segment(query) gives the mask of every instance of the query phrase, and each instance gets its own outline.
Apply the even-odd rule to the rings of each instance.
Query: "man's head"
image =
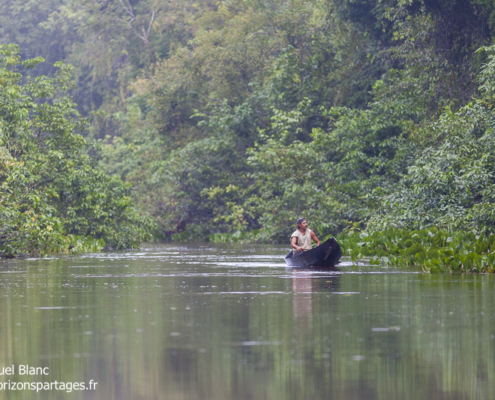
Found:
[[[302,217],[297,220],[297,228],[305,230],[307,227],[307,221],[306,219]]]

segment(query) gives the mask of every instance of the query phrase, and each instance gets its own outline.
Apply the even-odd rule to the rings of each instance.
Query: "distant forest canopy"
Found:
[[[55,61],[73,64],[74,87],[70,92],[80,114],[92,122],[85,138],[100,145],[87,150],[102,170],[132,184],[137,209],[143,215],[149,213],[156,222],[155,236],[180,240],[233,240],[286,242],[297,218],[304,215],[318,234],[337,233],[356,223],[375,231],[393,227],[416,229],[434,226],[445,229],[473,228],[495,232],[495,120],[492,109],[495,103],[495,67],[493,41],[495,25],[495,0],[196,0],[3,0],[0,6],[0,39],[3,44],[18,43],[22,59],[42,57],[47,61],[32,66],[29,75],[56,77]]]

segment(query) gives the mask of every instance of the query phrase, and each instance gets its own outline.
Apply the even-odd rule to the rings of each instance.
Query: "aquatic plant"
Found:
[[[439,230],[435,226],[428,229],[419,230],[395,229],[391,228],[383,231],[367,232],[358,229],[346,231],[339,235],[338,240],[344,255],[350,256],[353,262],[363,259],[369,260],[370,264],[383,264],[407,267],[420,267],[427,273],[454,271],[475,272],[495,272],[495,233],[490,235],[472,230],[460,231]]]
[[[102,238],[98,239],[94,238],[90,235],[86,236],[74,235],[66,235],[61,242],[58,247],[51,248],[49,253],[58,253],[56,254],[65,253],[92,253],[101,251],[106,245],[105,241]],[[48,253],[44,254],[47,255]]]

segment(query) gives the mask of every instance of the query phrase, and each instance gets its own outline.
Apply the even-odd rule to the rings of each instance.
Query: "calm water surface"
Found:
[[[411,270],[342,264],[339,272],[289,270],[283,262],[286,247],[210,245],[200,246],[148,245],[137,251],[91,254],[65,258],[16,260],[0,264],[0,374],[14,364],[14,375],[0,375],[0,388],[11,382],[83,382],[88,387],[91,380],[98,382],[95,390],[0,391],[1,399],[212,399],[217,400],[240,399],[495,399],[495,281],[492,275],[427,275]],[[19,365],[42,368],[50,375],[19,375]]]

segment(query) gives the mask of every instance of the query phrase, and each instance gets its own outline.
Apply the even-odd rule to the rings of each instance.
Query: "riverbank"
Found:
[[[103,239],[96,239],[89,235],[85,237],[76,235],[58,235],[56,239],[36,249],[34,249],[27,247],[19,247],[15,253],[4,252],[0,252],[0,260],[3,259],[20,258],[28,256],[43,256],[45,257],[49,255],[92,253],[99,252],[107,245]]]

